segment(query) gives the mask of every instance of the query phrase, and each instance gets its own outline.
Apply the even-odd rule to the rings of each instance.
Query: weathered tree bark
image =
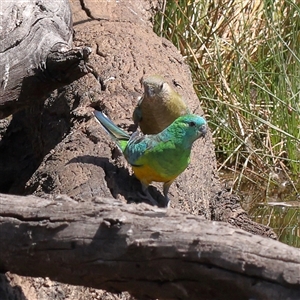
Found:
[[[85,64],[92,50],[87,47],[72,49],[72,21],[70,8],[68,0],[54,1],[31,1],[4,1],[1,5],[1,30],[0,35],[1,39],[0,48],[0,119],[27,107],[36,105],[46,99],[52,91],[72,82],[88,73],[88,70]]]
[[[1,211],[0,216],[0,265],[2,270],[7,270],[28,276],[41,276],[72,284],[90,286],[116,292],[126,290],[140,299],[152,298],[169,299],[300,299],[300,250],[275,241],[248,233],[221,222],[210,222],[199,216],[193,216],[171,209],[162,209],[143,204],[137,205],[133,204],[129,205],[113,199],[95,198],[93,202],[79,203],[65,196],[49,199],[45,199],[32,196],[25,197],[0,194]]]

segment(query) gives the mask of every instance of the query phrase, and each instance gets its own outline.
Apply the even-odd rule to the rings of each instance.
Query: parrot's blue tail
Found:
[[[94,114],[96,118],[111,138],[113,140],[116,142],[121,151],[124,151],[125,148],[129,139],[130,139],[130,135],[124,131],[116,125],[103,113],[99,111],[95,110]]]

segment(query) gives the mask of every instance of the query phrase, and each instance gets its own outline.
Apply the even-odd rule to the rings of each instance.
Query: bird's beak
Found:
[[[146,87],[145,86],[144,92],[148,98],[151,98],[155,95],[154,88],[150,86]]]
[[[158,92],[156,87],[154,86],[156,85],[148,84],[148,86],[144,86],[144,91],[145,95],[149,98],[151,98],[155,97],[155,96],[157,93]]]
[[[199,136],[202,137],[200,136],[204,137],[206,135],[207,131],[207,124],[205,124],[201,126],[199,130]]]

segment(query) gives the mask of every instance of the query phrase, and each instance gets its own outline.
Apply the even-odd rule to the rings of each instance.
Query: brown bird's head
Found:
[[[163,77],[159,75],[150,75],[143,79],[142,82],[144,89],[144,95],[149,98],[153,98],[158,97],[162,98],[164,95],[168,95],[174,91],[172,89]]]

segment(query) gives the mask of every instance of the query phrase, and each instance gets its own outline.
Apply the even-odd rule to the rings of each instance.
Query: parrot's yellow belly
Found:
[[[173,176],[167,176],[163,174],[161,174],[152,168],[148,165],[144,165],[138,167],[132,166],[134,172],[136,177],[143,183],[149,185],[152,181],[159,182],[167,182],[175,179],[178,175],[179,174],[177,174]]]

